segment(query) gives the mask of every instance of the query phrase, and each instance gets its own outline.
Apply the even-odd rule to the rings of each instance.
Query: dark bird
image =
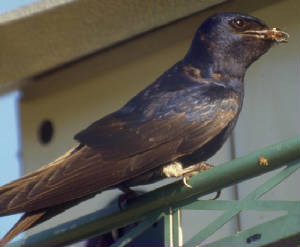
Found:
[[[263,22],[255,17],[238,13],[220,13],[212,16],[205,20],[196,32],[190,48],[184,58],[169,69],[150,85],[138,94],[119,110],[95,122],[87,128],[75,135],[78,145],[51,163],[19,179],[0,187],[0,216],[24,212],[23,216],[1,241],[1,247],[17,234],[30,228],[71,206],[104,190],[120,187],[123,191],[129,191],[130,186],[150,183],[166,177],[181,176],[187,178],[196,172],[212,167],[202,163],[219,150],[234,128],[242,106],[244,91],[243,81],[247,68],[270,48],[275,42],[287,42],[288,34],[275,28],[271,29]]]

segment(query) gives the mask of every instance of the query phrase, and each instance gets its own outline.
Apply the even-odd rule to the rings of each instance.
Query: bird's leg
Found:
[[[192,186],[187,183],[191,176],[195,175],[198,173],[202,172],[211,168],[214,167],[214,166],[205,162],[201,162],[194,165],[189,166],[185,168],[183,168],[182,164],[179,162],[175,162],[171,164],[164,167],[163,166],[162,173],[167,177],[183,177],[183,181],[184,185],[188,188],[192,188]],[[220,195],[221,191],[217,191],[217,195],[213,198],[213,200],[217,199]]]
[[[183,168],[182,164],[179,162],[175,162],[171,164],[164,167],[163,168],[162,173],[167,177],[183,177],[183,182],[186,187],[191,188],[193,188],[187,182],[191,176],[196,175],[196,174],[209,169],[213,167],[213,165],[208,164],[204,162],[201,162],[194,165],[189,166],[185,168]]]
[[[137,197],[138,193],[133,190],[132,190],[127,186],[122,184],[117,187],[125,194],[120,195],[118,201],[118,205],[121,210],[122,208],[122,203],[126,202],[127,201],[136,197]]]

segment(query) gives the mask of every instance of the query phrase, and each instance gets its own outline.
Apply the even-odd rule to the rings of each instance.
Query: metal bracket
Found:
[[[207,247],[216,247],[265,246],[271,243],[280,241],[290,239],[296,244],[294,237],[298,236],[300,227],[300,217],[299,213],[300,201],[257,201],[261,196],[276,186],[293,173],[300,168],[300,164],[298,161],[292,163],[286,168],[257,188],[242,200],[236,201],[222,200],[216,201],[200,200],[186,201],[169,208],[166,212],[157,213],[150,216],[112,245],[112,247],[119,247],[124,246],[152,225],[162,217],[164,217],[164,224],[165,246],[175,247],[176,246],[197,246],[220,228],[233,217],[243,210],[268,211],[286,211],[287,215],[279,217],[275,219],[235,234],[204,246]],[[220,216],[183,245],[181,221],[181,210],[221,210],[226,211]]]

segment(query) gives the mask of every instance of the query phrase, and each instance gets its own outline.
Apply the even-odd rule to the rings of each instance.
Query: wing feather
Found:
[[[97,123],[97,127],[92,128],[103,133],[104,141],[97,145],[82,145],[74,148],[53,162],[30,174],[0,188],[0,215],[14,214],[20,212],[29,212],[50,207],[103,191],[129,179],[140,175],[150,170],[171,162],[200,148],[217,135],[232,121],[236,118],[240,108],[240,104],[236,96],[232,94],[233,96],[204,103],[202,102],[194,106],[196,113],[201,115],[201,108],[205,113],[201,119],[188,119],[185,112],[176,112],[168,119],[155,119],[141,123],[131,122],[116,118],[112,115]],[[129,131],[124,130],[124,126],[130,129]]]

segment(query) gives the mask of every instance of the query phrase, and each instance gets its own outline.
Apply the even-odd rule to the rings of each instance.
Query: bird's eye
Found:
[[[241,28],[244,27],[245,23],[243,19],[237,18],[239,19],[234,19],[233,22],[233,24],[237,27]]]

